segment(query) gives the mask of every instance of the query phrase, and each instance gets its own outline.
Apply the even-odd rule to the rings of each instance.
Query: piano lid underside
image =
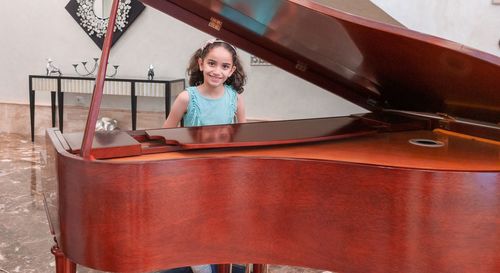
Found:
[[[500,58],[439,38],[349,15],[309,1],[293,1],[273,0],[265,1],[173,0],[142,0],[143,2],[206,32],[229,42],[327,90],[370,110],[385,108],[434,113],[446,113],[453,116],[496,123],[500,121]]]

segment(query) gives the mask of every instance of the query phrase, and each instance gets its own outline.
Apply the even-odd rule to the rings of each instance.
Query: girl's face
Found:
[[[232,53],[225,48],[221,46],[217,46],[210,49],[206,55],[204,59],[199,58],[198,63],[200,71],[202,71],[204,78],[204,83],[212,87],[219,87],[232,75],[236,68],[233,63]]]

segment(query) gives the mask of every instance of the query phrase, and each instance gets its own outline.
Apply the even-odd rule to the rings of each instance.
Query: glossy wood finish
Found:
[[[253,264],[252,267],[253,271],[251,272],[256,273],[267,273],[268,271],[268,265],[260,264]]]
[[[56,266],[59,273],[73,272],[75,263],[111,272],[143,272],[186,265],[214,263],[221,264],[237,263],[280,264],[309,267],[340,272],[500,272],[500,149],[497,141],[499,126],[459,121],[453,115],[498,123],[500,98],[500,59],[444,40],[345,14],[305,0],[244,1],[237,5],[217,0],[142,0],[148,4],[208,33],[226,40],[299,76],[375,112],[368,115],[324,120],[308,128],[308,120],[283,122],[291,126],[274,131],[270,123],[123,132],[97,139],[100,146],[91,151],[94,121],[87,124],[81,156],[76,155],[79,141],[54,129],[48,130],[50,166],[57,169],[57,180],[47,180],[45,197],[50,221],[60,250],[56,255],[64,266]],[[408,144],[411,138],[427,138],[443,142],[443,148],[429,148]],[[385,108],[445,113],[439,118],[413,114],[390,114]],[[256,19],[262,4],[271,5],[269,20]],[[231,139],[221,139],[220,129],[235,129],[227,134]],[[445,131],[455,130],[476,135],[470,138]],[[89,121],[97,117],[98,109],[92,106]],[[286,145],[267,147],[247,146],[277,143]],[[324,142],[298,144],[309,138]],[[93,160],[100,153],[111,160]],[[230,148],[234,143],[243,143],[246,147]],[[92,103],[98,106],[99,91]],[[240,15],[228,14],[228,8]]]
[[[62,252],[56,244],[51,250],[52,254],[55,256],[56,272],[59,273],[76,273],[76,264],[65,257],[64,253]]]
[[[93,158],[108,158],[139,155],[141,154],[141,144],[128,134],[128,133],[120,131],[102,131],[100,132],[96,132],[92,145],[92,149],[91,153]],[[82,145],[83,134],[79,132],[75,133],[68,133],[64,135],[71,152],[75,154],[81,153],[80,152]]]
[[[280,67],[359,105],[371,110],[386,108],[434,113],[439,112],[455,116],[496,123],[500,121],[500,91],[500,58],[440,38],[346,14],[306,0],[285,1],[281,0],[255,1],[187,0],[140,0],[143,2],[216,37],[221,38]],[[221,26],[218,30],[209,26],[211,18],[218,20]],[[315,26],[312,32],[311,25]]]
[[[140,162],[177,159],[235,157],[241,156],[252,158],[280,158],[346,162],[375,165],[379,166],[434,170],[481,171],[500,171],[500,145],[447,134],[442,131],[410,130],[412,131],[391,132],[346,139],[309,144],[233,149],[218,149],[146,154],[140,156],[109,159],[111,161],[119,163],[130,162]],[[443,142],[444,147],[432,148],[418,146],[408,143],[412,139],[429,139]]]
[[[134,131],[127,132],[121,131],[106,131],[96,132],[92,146],[93,148],[91,154],[93,158],[99,159],[134,156],[143,154],[197,149],[280,145],[296,143],[305,143],[353,137],[374,134],[381,128],[391,128],[391,126],[380,122],[359,117],[338,117],[279,121],[239,124],[204,126],[197,127],[152,129],[138,132]],[[80,153],[82,145],[83,133],[70,133],[64,135],[71,152],[75,154]],[[406,119],[405,127],[417,126],[417,128],[423,128],[424,124],[417,122],[410,122]]]
[[[59,178],[59,215],[61,231],[55,233],[61,248],[69,260],[94,268],[116,272],[145,272],[156,269],[206,263],[238,263],[285,264],[318,268],[340,272],[498,272],[500,268],[500,205],[500,175],[498,170],[480,171],[434,170],[354,163],[341,161],[264,156],[226,155],[130,162],[104,161],[87,161],[66,151],[61,145],[64,141],[54,130],[48,132],[56,150]],[[395,155],[402,162],[411,156],[403,158]]]
[[[168,129],[145,130],[149,139],[160,139],[167,144],[176,145],[181,149],[215,148],[257,146],[315,142],[336,139],[353,137],[371,134],[375,134],[378,129],[365,123],[362,119],[355,117],[333,117],[331,118],[326,118],[250,123],[242,124],[222,125]]]
[[[229,264],[220,264],[218,265],[217,266],[217,273],[230,273],[231,267],[231,265]]]

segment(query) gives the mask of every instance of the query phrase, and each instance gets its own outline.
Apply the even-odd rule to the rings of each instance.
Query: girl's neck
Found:
[[[216,87],[210,86],[204,83],[198,86],[197,87],[198,91],[204,96],[212,98],[217,98],[221,97],[224,93],[224,85],[221,85]]]

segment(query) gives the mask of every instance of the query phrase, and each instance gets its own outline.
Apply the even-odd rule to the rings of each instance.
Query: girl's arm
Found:
[[[182,91],[177,97],[173,104],[170,112],[166,120],[163,125],[164,128],[168,128],[177,127],[187,109],[189,101],[189,95],[187,91]]]
[[[243,97],[242,95],[238,94],[237,99],[237,109],[236,114],[237,122],[240,123],[245,123],[246,121],[245,107]]]

